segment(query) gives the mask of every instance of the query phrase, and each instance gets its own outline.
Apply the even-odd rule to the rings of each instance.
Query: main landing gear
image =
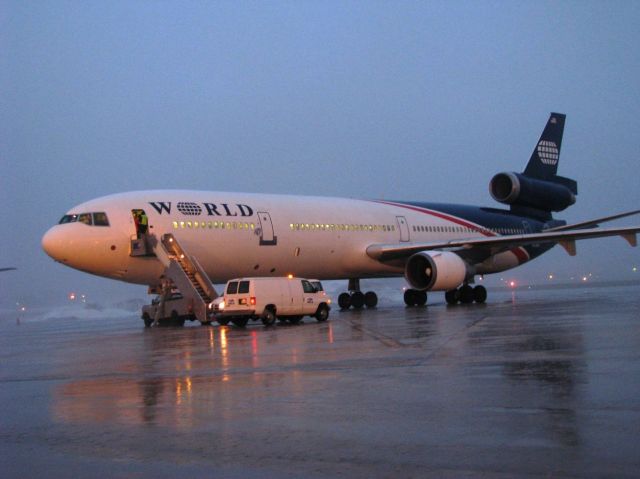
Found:
[[[341,310],[346,310],[352,307],[355,309],[362,309],[364,305],[368,308],[375,308],[378,302],[378,298],[376,293],[372,291],[367,292],[363,294],[360,289],[359,279],[349,279],[348,288],[349,292],[343,292],[338,297],[338,304]]]
[[[454,305],[459,302],[463,304],[469,304],[474,302],[479,303],[484,303],[487,298],[487,292],[486,288],[480,285],[472,287],[466,284],[457,289],[452,290],[445,292],[445,300],[450,305]]]
[[[487,298],[487,291],[485,287],[480,285],[473,287],[466,284],[457,289],[452,290],[445,292],[445,300],[450,305],[454,305],[458,303],[469,304],[474,302],[479,303],[484,303]],[[427,292],[413,289],[407,289],[404,293],[404,301],[407,306],[424,306],[427,301]]]

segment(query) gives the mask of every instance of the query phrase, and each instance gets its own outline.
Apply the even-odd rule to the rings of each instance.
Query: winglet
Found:
[[[566,239],[568,240],[560,240],[559,243],[565,250],[570,256],[576,256],[577,252],[576,247],[575,240],[571,239]]]

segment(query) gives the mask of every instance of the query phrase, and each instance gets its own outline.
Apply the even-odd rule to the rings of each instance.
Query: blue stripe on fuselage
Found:
[[[566,221],[554,220],[546,223],[535,219],[514,214],[510,211],[494,208],[465,205],[419,202],[403,201],[393,201],[392,203],[431,210],[446,215],[495,231],[514,230],[532,233],[540,232],[546,227],[565,225]],[[528,245],[523,247],[532,259],[551,249],[556,243],[544,243],[537,245]],[[507,236],[511,233],[500,233],[501,236]]]

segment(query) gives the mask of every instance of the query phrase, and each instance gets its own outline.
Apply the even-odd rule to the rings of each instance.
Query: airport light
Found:
[[[515,288],[516,286],[516,282],[514,280],[510,280],[509,283],[508,283],[511,288]]]
[[[549,274],[548,277],[549,280],[553,280],[554,279],[554,275],[553,274]]]
[[[637,267],[634,266],[632,269],[633,272],[637,272]]]
[[[76,299],[76,294],[74,292],[70,292],[72,293],[69,293],[68,297],[70,301],[75,301]]]

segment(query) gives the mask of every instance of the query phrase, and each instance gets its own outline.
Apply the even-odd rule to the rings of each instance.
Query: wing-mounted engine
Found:
[[[574,204],[576,200],[577,188],[575,181],[555,175],[550,180],[543,180],[512,172],[505,172],[494,175],[489,186],[490,194],[496,201],[514,206],[526,207],[548,212],[553,211],[561,211]]]
[[[405,267],[405,277],[408,283],[415,289],[424,291],[428,290],[433,291],[446,291],[454,289],[461,285],[469,274],[469,268],[466,262],[454,253],[450,252],[430,251],[424,251],[413,255],[408,260]]]

